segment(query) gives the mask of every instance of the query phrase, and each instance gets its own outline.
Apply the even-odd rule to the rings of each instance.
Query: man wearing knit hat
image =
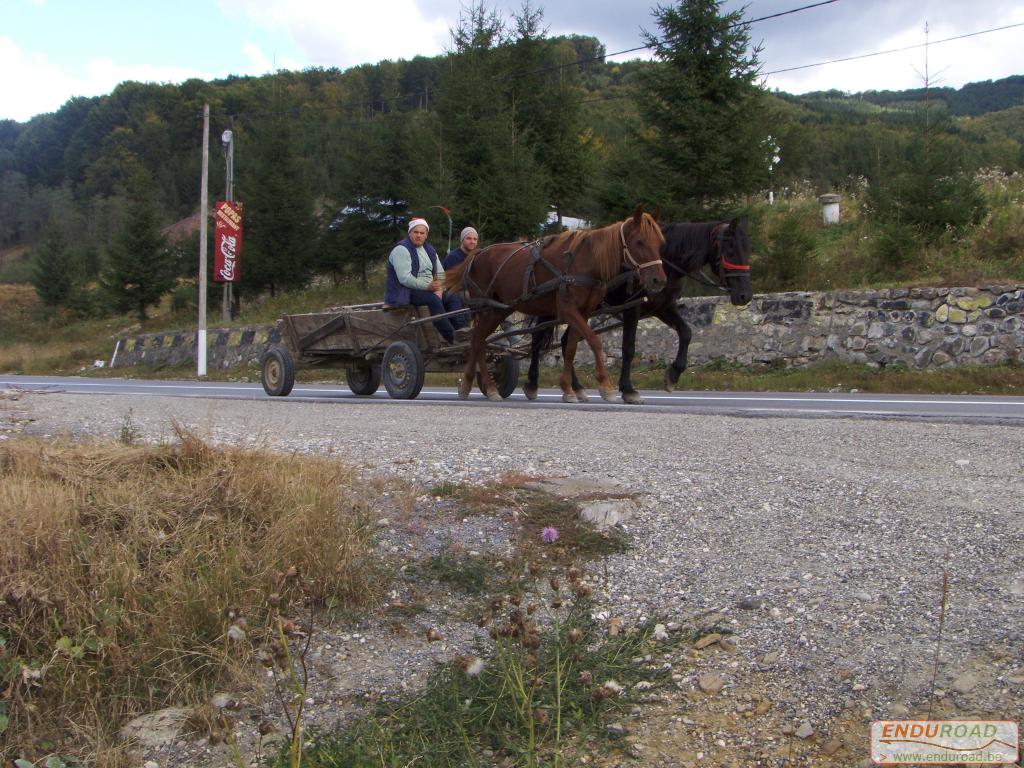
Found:
[[[470,256],[476,251],[479,239],[477,230],[471,226],[467,226],[462,231],[460,237],[460,245],[449,252],[444,259],[443,265],[446,270],[452,269],[462,263],[466,258]]]
[[[443,293],[444,268],[440,261],[434,248],[426,241],[429,230],[428,222],[422,218],[414,218],[409,221],[407,237],[394,246],[388,258],[384,304],[391,306],[411,305],[428,307],[432,315],[439,315],[462,308],[456,297],[446,297]],[[433,322],[440,335],[449,343],[453,342],[455,329],[463,327],[468,323],[464,316],[458,315],[450,318],[444,317],[437,318]]]

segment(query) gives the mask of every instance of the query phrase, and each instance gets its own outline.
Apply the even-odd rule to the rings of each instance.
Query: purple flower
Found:
[[[553,527],[544,527],[541,533],[542,542],[551,543],[555,541],[559,538],[559,533],[557,529]]]

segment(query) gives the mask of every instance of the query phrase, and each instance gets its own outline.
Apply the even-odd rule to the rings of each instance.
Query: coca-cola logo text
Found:
[[[221,235],[219,247],[222,258],[222,266],[219,272],[221,279],[226,282],[230,282],[234,281],[236,262],[236,253],[237,237],[223,234]]]

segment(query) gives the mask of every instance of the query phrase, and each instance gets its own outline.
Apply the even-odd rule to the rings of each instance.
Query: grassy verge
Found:
[[[60,750],[104,766],[124,764],[116,730],[134,716],[166,706],[195,706],[225,685],[245,690],[262,647],[276,647],[276,616],[307,613],[310,605],[357,611],[378,600],[384,581],[370,550],[372,508],[376,492],[339,462],[212,447],[184,432],[174,444],[148,448],[126,444],[75,446],[18,440],[0,445],[0,761],[17,758],[37,761]],[[127,421],[123,440],[129,444],[133,433]]]

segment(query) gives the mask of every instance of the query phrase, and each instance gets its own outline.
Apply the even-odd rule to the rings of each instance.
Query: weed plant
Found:
[[[377,711],[357,719],[340,733],[319,736],[303,758],[309,768],[357,768],[426,765],[439,767],[509,765],[533,767],[571,765],[597,741],[604,748],[608,740],[607,721],[632,703],[630,688],[643,679],[645,689],[664,683],[668,670],[636,662],[659,650],[652,624],[610,637],[592,620],[588,586],[579,580],[579,572],[570,568],[565,589],[554,577],[546,596],[550,621],[545,629],[537,622],[538,605],[513,596],[493,601],[493,620],[486,614],[480,624],[488,626],[494,645],[435,668],[422,693],[381,704]]]
[[[275,617],[294,604],[357,611],[378,600],[384,582],[370,548],[373,489],[355,481],[354,469],[335,461],[214,447],[183,431],[172,445],[135,446],[134,424],[126,416],[122,443],[74,446],[13,439],[0,445],[0,756],[0,761],[17,758],[39,760],[57,747],[102,766],[120,764],[117,730],[130,718],[162,707],[197,705],[226,685],[244,689],[251,681],[258,646],[276,639]]]

